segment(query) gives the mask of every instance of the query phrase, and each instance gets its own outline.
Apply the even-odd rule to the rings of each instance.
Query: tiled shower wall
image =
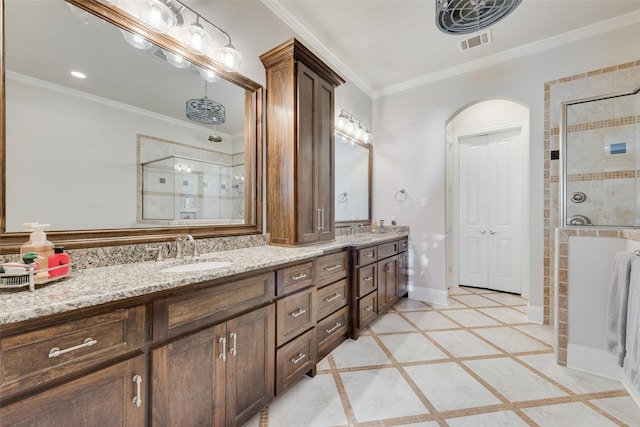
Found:
[[[583,99],[633,91],[640,88],[640,60],[598,70],[591,71],[545,83],[545,89],[544,179],[544,324],[554,324],[552,307],[554,302],[553,288],[554,231],[560,225],[559,218],[559,186],[560,160],[551,160],[551,152],[560,149],[560,129],[561,107],[562,103]],[[577,173],[573,182],[586,181],[605,181],[613,178],[623,178],[607,176],[608,170],[604,169],[597,172]],[[585,125],[585,129],[578,127],[575,131],[601,131],[607,126],[600,123],[593,129],[587,129],[590,125]],[[592,195],[597,191],[608,191],[594,189]]]

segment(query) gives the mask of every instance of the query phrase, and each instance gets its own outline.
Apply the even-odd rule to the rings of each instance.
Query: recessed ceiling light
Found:
[[[86,75],[84,73],[77,71],[71,71],[71,75],[77,78],[84,79],[86,78]]]

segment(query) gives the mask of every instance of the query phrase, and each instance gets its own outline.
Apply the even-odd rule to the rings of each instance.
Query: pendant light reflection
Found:
[[[139,18],[156,32],[163,34],[168,32],[177,24],[177,17],[173,10],[166,4],[160,0],[143,0],[138,6],[138,10]]]
[[[350,141],[353,146],[355,143],[364,144],[371,144],[373,137],[366,124],[365,124],[350,113],[345,110],[342,110],[336,122],[336,127],[335,132],[338,137],[338,140],[345,143]]]
[[[161,49],[167,60],[170,64],[177,68],[188,68],[191,64],[191,62],[190,62],[181,56],[168,51],[163,49]]]
[[[203,68],[199,68],[199,73],[202,78],[206,81],[212,83],[214,83],[220,81],[220,76],[214,72]]]
[[[126,42],[137,49],[144,50],[148,50],[154,45],[137,34],[129,32],[125,30],[122,29],[120,30]]]

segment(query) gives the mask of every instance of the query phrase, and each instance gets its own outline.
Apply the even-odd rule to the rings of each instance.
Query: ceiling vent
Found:
[[[460,41],[458,46],[459,46],[460,51],[464,51],[484,45],[492,43],[492,33],[490,29],[486,31]]]

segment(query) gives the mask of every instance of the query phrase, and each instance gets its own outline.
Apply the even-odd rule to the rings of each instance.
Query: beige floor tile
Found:
[[[496,359],[476,360],[462,362],[471,369],[497,391],[511,401],[525,401],[549,398],[553,397],[566,396],[567,394],[549,382],[518,363],[510,358],[494,358]]]
[[[518,358],[537,370],[578,394],[616,390],[619,390],[624,388],[619,381],[615,381],[561,366],[557,364],[555,354],[550,353],[548,354],[521,356]]]
[[[524,305],[519,305],[521,306],[512,306],[513,309],[523,313],[526,315],[528,314],[528,306]]]
[[[520,324],[527,323],[527,319],[525,314],[512,308],[508,307],[501,307],[497,308],[478,308],[479,311],[496,319],[503,323],[510,324]]]
[[[274,401],[269,408],[269,426],[276,427],[286,426],[291,427],[295,426],[304,427],[323,427],[348,424],[334,379],[330,373],[325,375],[316,375],[313,379],[305,377],[282,396]]]
[[[499,303],[512,306],[526,306],[529,302],[525,299],[518,295],[511,294],[505,293],[496,293],[492,294],[488,294],[482,295]]]
[[[424,330],[431,330],[446,329],[459,328],[461,327],[437,311],[430,311],[428,312],[416,312],[404,313],[404,316],[418,327]]]
[[[384,345],[398,362],[403,363],[448,359],[447,355],[441,351],[430,341],[420,333],[409,333],[407,334],[381,335],[379,338]]]
[[[338,368],[348,368],[368,366],[376,366],[390,364],[392,363],[377,343],[372,336],[360,336],[358,340],[348,340],[344,342],[331,353]]]
[[[524,413],[535,421],[538,425],[546,427],[570,427],[574,426],[603,427],[612,427],[617,425],[605,417],[581,402],[543,406],[523,409]]]
[[[439,363],[417,366],[410,366],[403,368],[438,411],[445,411],[469,408],[473,407],[500,404],[500,400],[456,363]]]
[[[552,350],[550,347],[511,328],[507,327],[495,327],[497,328],[477,329],[474,332],[504,350],[511,353],[516,353],[532,351],[547,351]]]
[[[459,295],[451,296],[450,298],[462,303],[470,307],[480,307],[499,306],[500,304],[485,297],[486,296],[472,294],[474,295]]]
[[[627,396],[621,397],[594,400],[590,402],[629,426],[640,426],[640,408],[635,403],[631,397]]]
[[[410,324],[401,316],[398,313],[390,312],[379,316],[369,326],[374,332],[379,334],[382,333],[401,332],[416,331],[415,327]]]
[[[525,325],[514,326],[514,328],[553,347],[555,341],[554,332],[554,326],[533,324]]]
[[[466,327],[491,326],[498,325],[502,324],[498,321],[493,319],[473,309],[464,309],[460,310],[454,310],[446,311],[445,314],[448,317],[454,320],[460,324]]]
[[[464,288],[475,294],[495,294],[500,293],[500,291],[492,290],[493,289],[480,288],[470,287],[466,287]]]
[[[474,415],[455,418],[450,418],[446,420],[447,424],[451,427],[496,427],[500,426],[509,427],[513,427],[528,426],[528,424],[512,411],[502,411],[498,412],[493,412],[485,414]]]
[[[457,309],[466,309],[469,307],[466,305],[462,304],[462,303],[451,298],[448,298],[448,301],[447,306],[433,306],[435,307],[439,307],[440,310]]]
[[[344,372],[340,374],[346,391],[348,395],[357,421],[362,422],[426,414],[428,410],[406,382],[399,371],[393,368],[351,372]]]
[[[489,355],[500,354],[501,351],[478,338],[466,330],[458,331],[443,331],[429,332],[428,335],[434,339],[448,351],[456,357],[463,357]]]
[[[461,287],[451,287],[453,288],[449,288],[448,293],[450,295],[466,295],[471,294],[473,293],[469,290],[465,288]]]
[[[405,312],[403,311],[422,311],[430,310],[434,309],[424,302],[407,298],[400,298],[398,302],[392,306],[395,311]]]

